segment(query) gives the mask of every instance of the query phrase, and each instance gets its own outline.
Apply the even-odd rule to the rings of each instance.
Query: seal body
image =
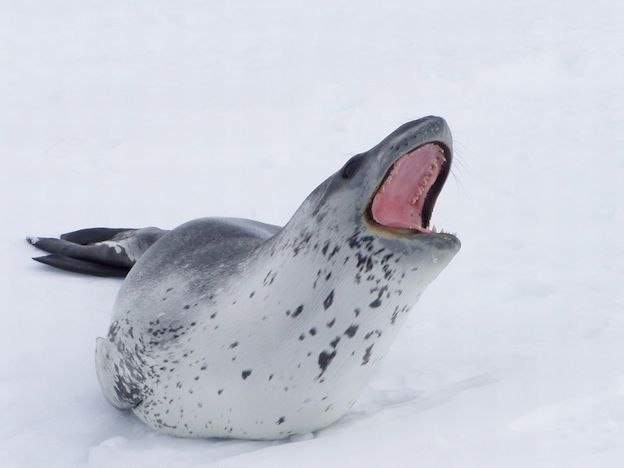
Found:
[[[310,194],[285,227],[232,218],[206,218],[192,221],[161,235],[134,264],[120,289],[107,338],[98,338],[96,356],[97,375],[106,398],[119,409],[130,409],[149,426],[164,433],[186,437],[226,437],[260,439],[277,439],[321,429],[335,421],[353,405],[380,359],[385,355],[410,310],[428,284],[443,270],[461,246],[455,236],[426,230],[431,208],[445,178],[432,155],[422,170],[407,209],[393,198],[403,190],[391,184],[403,178],[400,167],[417,166],[416,157],[427,158],[435,143],[449,165],[452,146],[450,132],[442,118],[428,117],[402,126],[370,151],[357,155]],[[417,229],[411,229],[411,217],[418,218]],[[389,219],[388,226],[375,221]],[[418,197],[428,192],[426,201]]]
[[[160,252],[172,243],[183,242],[212,229],[212,219],[193,221],[171,232],[139,261],[142,268],[131,271],[120,293],[109,340],[135,356],[127,366],[127,383],[120,372],[118,384],[131,388],[134,373],[141,374],[134,413],[147,424],[166,433],[183,436],[271,439],[317,430],[335,421],[354,403],[378,361],[384,356],[410,309],[426,286],[449,261],[454,251],[447,249],[446,242],[432,241],[429,248],[413,250],[396,244],[391,251],[381,241],[357,229],[341,232],[301,228],[295,236],[278,234],[273,241],[243,248],[244,255],[231,256],[226,250],[221,261],[205,263],[200,255],[185,256],[170,264]],[[145,270],[153,281],[147,282],[141,272]]]

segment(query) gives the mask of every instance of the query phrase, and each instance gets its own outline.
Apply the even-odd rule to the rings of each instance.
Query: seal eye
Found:
[[[342,179],[350,179],[357,171],[361,163],[362,159],[362,155],[356,155],[349,160],[345,165],[342,171]]]

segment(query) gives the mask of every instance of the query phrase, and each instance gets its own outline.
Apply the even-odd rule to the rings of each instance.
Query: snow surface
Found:
[[[550,467],[624,467],[624,217],[624,32],[624,4],[619,1],[389,1],[168,1],[0,0],[0,259],[0,465],[4,467],[268,467],[285,466]],[[170,227],[206,215],[240,216],[284,224],[307,194],[354,153],[368,149],[401,123],[430,113],[446,117],[455,135],[457,156],[454,171],[434,213],[434,224],[459,233],[463,250],[422,298],[380,369],[353,410],[336,424],[316,434],[286,442],[185,440],[156,435],[132,416],[112,409],[101,396],[94,370],[94,339],[105,333],[119,281],[59,273],[29,260],[37,252],[23,240],[26,235],[50,235],[90,226]]]

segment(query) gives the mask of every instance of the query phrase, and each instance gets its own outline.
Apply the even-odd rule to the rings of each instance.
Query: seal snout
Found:
[[[399,157],[392,165],[388,171],[381,185],[374,194],[370,208],[370,215],[375,222],[385,227],[415,230],[422,232],[428,232],[428,227],[435,202],[443,186],[449,171],[451,160],[451,154],[442,143],[432,142],[418,147]]]

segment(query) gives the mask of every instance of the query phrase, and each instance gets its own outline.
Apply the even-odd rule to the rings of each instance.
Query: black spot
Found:
[[[297,307],[293,313],[292,311],[292,318],[294,318],[300,315],[303,310],[303,305],[301,305]]]
[[[365,335],[365,339],[368,339],[373,335],[374,331],[372,331],[370,332]]]
[[[270,270],[265,277],[263,281],[263,285],[266,286],[271,285],[274,281],[277,275],[277,273],[274,273]]]
[[[219,389],[217,393],[219,394],[217,395],[221,395],[224,389]]]
[[[326,310],[333,304],[334,296],[334,290],[332,290],[323,302],[324,308]]]
[[[369,305],[370,308],[378,308],[381,304],[382,303],[379,297],[378,298],[371,302]]]
[[[302,341],[305,339],[305,335],[303,333],[299,336],[299,340]]]
[[[349,338],[353,338],[355,335],[358,329],[358,325],[354,324],[353,324],[346,329],[348,330],[345,330],[344,334],[348,336]]]
[[[175,288],[171,287],[167,289],[166,292],[169,292],[173,290]]]
[[[309,330],[310,335],[315,336],[317,332],[315,327],[314,329],[314,327]]]
[[[251,376],[252,370],[244,370],[241,375],[242,375],[243,380],[247,379],[247,378],[250,374]]]
[[[321,375],[323,374],[328,366],[336,355],[336,351],[335,350],[330,353],[326,351],[322,351],[319,355],[318,360],[318,364],[321,369]]]
[[[362,366],[368,364],[369,361],[372,354],[372,349],[374,345],[370,345],[369,347],[365,349],[365,351],[364,355],[362,359],[362,363],[361,364]]]
[[[332,258],[335,254],[339,252],[340,248],[339,246],[335,246],[331,253],[329,254],[328,259],[328,260]]]
[[[190,304],[189,306],[188,304],[183,307],[185,310],[191,309],[190,308]]]
[[[238,346],[238,342],[236,341],[229,345],[230,348],[234,348]]]
[[[358,317],[360,313],[361,312],[359,308],[355,308],[354,311],[355,317]]]
[[[271,381],[274,375],[272,374],[270,374],[268,378],[269,381]]]
[[[322,254],[325,255],[326,255],[329,245],[329,242],[326,242],[323,247],[322,250]]]
[[[336,320],[336,318],[333,318],[331,321],[327,322],[326,326],[329,328],[331,328],[334,324]]]
[[[253,292],[251,292],[249,296],[249,298],[251,298],[255,295],[255,291]]]
[[[330,342],[330,346],[335,349],[337,346],[340,340],[340,337],[336,337],[335,339]]]
[[[381,263],[384,264],[388,262],[394,255],[393,253],[389,253],[382,258]]]
[[[394,325],[398,316],[399,312],[399,310],[398,305],[393,312],[392,316],[391,317],[391,324]]]
[[[278,425],[280,425],[284,423],[285,421],[285,417],[283,416],[281,417],[280,417],[276,423]]]

